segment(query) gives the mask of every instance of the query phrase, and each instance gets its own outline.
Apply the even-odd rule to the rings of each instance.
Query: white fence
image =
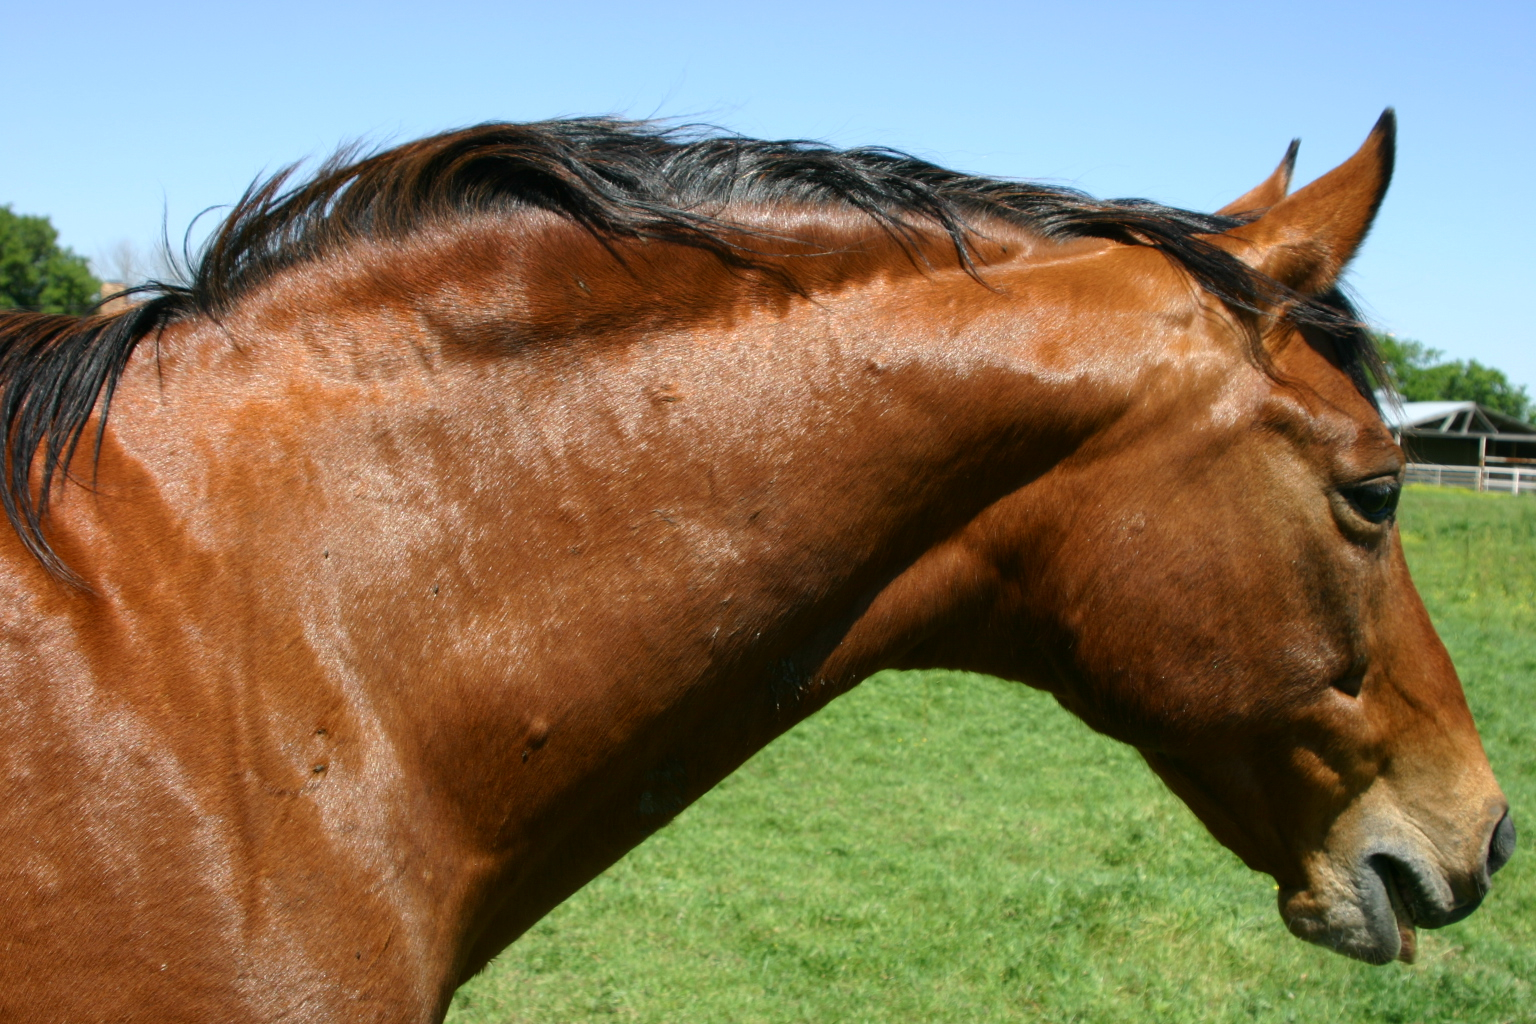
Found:
[[[1536,495],[1536,466],[1492,465],[1481,468],[1473,466],[1448,466],[1409,463],[1406,468],[1405,481],[1411,483],[1422,483],[1484,491]]]

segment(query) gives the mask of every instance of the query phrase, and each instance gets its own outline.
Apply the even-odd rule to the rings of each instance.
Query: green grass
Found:
[[[1480,913],[1455,926],[1421,935],[1419,964],[1369,968],[1290,938],[1276,914],[1272,884],[1219,847],[1130,751],[1089,731],[1042,694],[982,677],[934,672],[880,675],[778,741],[669,826],[552,914],[456,995],[449,1021],[458,1024],[589,1022],[1104,1022],[1536,1022],[1536,861],[1529,849],[1533,826]],[[1517,815],[1536,806],[1536,500],[1411,487],[1400,513],[1404,540],[1417,583],[1462,675],[1488,751]]]

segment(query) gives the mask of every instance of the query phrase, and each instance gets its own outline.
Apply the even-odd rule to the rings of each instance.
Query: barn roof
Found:
[[[1461,434],[1511,434],[1536,435],[1536,427],[1472,401],[1424,401],[1426,402],[1382,403],[1382,417],[1391,429],[1401,431],[1452,433]]]

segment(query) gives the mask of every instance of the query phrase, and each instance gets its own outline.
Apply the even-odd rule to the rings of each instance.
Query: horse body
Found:
[[[97,451],[80,451],[49,515],[49,544],[90,589],[69,589],[15,536],[0,538],[6,595],[2,888],[8,1019],[435,1020],[455,987],[531,924],[795,722],[884,666],[971,667],[1046,688],[1096,727],[1134,744],[1225,843],[1282,884],[1282,911],[1297,933],[1370,960],[1411,954],[1412,930],[1471,911],[1513,838],[1452,669],[1411,588],[1392,529],[1357,516],[1350,486],[1400,474],[1401,457],[1327,340],[1277,329],[1265,368],[1242,343],[1242,326],[1156,249],[1092,238],[1057,242],[1007,223],[987,223],[975,247],[983,278],[943,257],[942,231],[895,237],[864,216],[788,204],[732,208],[732,223],[802,248],[744,267],[703,246],[605,235],[550,212],[462,219],[399,239],[364,239],[270,275],[221,317],[173,320],[131,352]],[[1385,187],[1357,157],[1355,192],[1333,180],[1342,223],[1342,266]],[[1263,217],[1222,244],[1264,250]]]

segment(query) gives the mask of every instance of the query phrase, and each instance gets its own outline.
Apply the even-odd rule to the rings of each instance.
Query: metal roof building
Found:
[[[1411,402],[1396,404],[1382,402],[1383,417],[1409,458],[1407,480],[1500,491],[1536,494],[1536,426],[1470,401]]]

